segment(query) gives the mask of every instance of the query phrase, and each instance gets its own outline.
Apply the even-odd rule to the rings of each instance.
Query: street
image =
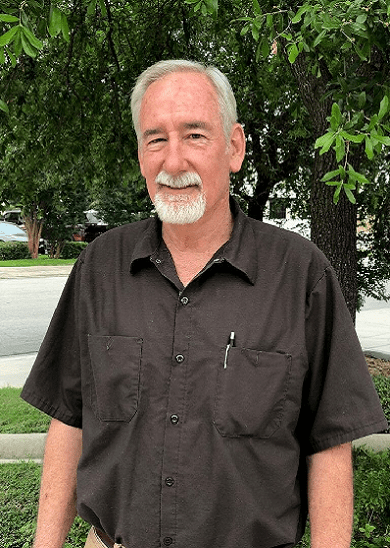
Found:
[[[16,354],[24,354],[37,352],[44,336],[66,281],[67,277],[47,277],[43,278],[0,279],[0,356],[8,356]]]

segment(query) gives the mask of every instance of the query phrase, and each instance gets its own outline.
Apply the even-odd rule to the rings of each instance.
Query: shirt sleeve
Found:
[[[309,370],[304,386],[302,416],[304,445],[308,454],[323,450],[386,429],[388,425],[384,415],[373,383],[349,312],[333,269],[329,266],[308,297],[306,319],[306,340],[308,356]]]
[[[81,427],[82,420],[81,375],[80,371],[78,315],[77,311],[79,295],[79,271],[81,267],[81,259],[79,259],[69,277],[31,371],[22,390],[21,397],[30,404],[47,414],[71,426]]]

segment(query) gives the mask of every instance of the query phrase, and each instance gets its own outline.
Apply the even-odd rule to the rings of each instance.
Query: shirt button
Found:
[[[173,542],[173,539],[170,537],[165,537],[163,540],[163,544],[166,546],[170,546]]]
[[[183,362],[185,358],[184,357],[183,355],[179,354],[177,355],[176,355],[175,359],[178,364],[179,362],[179,364]]]
[[[174,425],[176,425],[179,421],[179,416],[175,414],[172,414],[170,418],[171,423]]]
[[[167,477],[165,480],[165,484],[169,487],[173,486],[175,482],[173,478],[171,477]]]
[[[161,259],[157,259],[155,260],[156,264],[161,264],[162,262],[162,260]]]
[[[186,305],[187,305],[189,301],[188,297],[185,296],[181,298],[181,304]]]

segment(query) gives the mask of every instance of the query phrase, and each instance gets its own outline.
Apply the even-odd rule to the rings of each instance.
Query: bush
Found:
[[[80,254],[83,250],[88,244],[85,242],[66,242],[60,255],[60,258],[65,259],[77,259]]]
[[[27,243],[21,242],[0,242],[0,261],[6,260],[10,260],[27,259],[32,258],[29,252]]]
[[[387,420],[390,426],[390,377],[385,377],[381,375],[377,375],[372,377],[374,384],[381,402],[382,408]],[[390,428],[385,432],[390,433]]]
[[[389,539],[388,534],[390,527],[390,450],[376,453],[366,448],[359,448],[354,450],[353,456],[354,462],[354,479],[355,501],[354,517],[355,533],[354,538],[358,547],[375,546],[388,546]],[[380,538],[384,536],[382,544]]]

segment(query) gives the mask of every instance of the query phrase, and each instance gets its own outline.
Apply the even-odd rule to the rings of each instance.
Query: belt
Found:
[[[98,537],[107,547],[108,548],[124,548],[121,544],[117,544],[104,532],[94,527],[95,531],[95,532]]]

